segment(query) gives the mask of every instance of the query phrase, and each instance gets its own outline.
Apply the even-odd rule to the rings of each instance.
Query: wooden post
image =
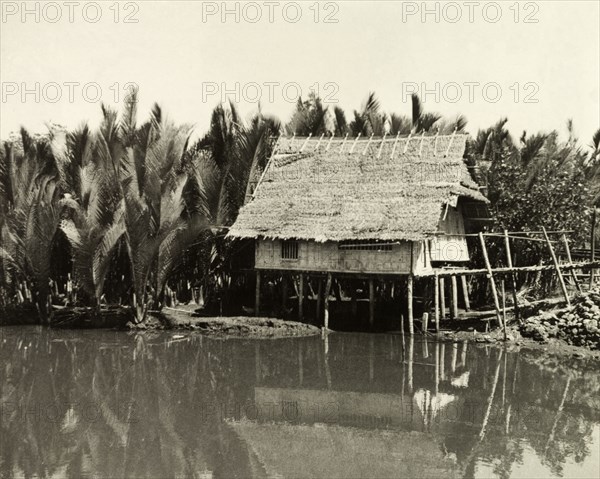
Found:
[[[506,310],[505,289],[505,282],[503,278],[501,281],[502,304],[502,308],[503,328],[503,334],[504,340],[505,342],[507,338],[506,327]]]
[[[437,395],[439,391],[439,376],[440,354],[440,343],[436,341],[435,348],[435,394]]]
[[[413,283],[414,279],[411,273],[408,277],[407,292],[408,319],[409,325],[409,332],[411,336],[414,335],[414,328],[413,305]]]
[[[259,313],[260,307],[260,296],[261,278],[261,274],[260,270],[256,270],[256,280],[255,301],[255,316],[259,316],[261,314]]]
[[[319,324],[321,315],[321,308],[323,296],[323,282],[321,278],[317,278],[318,284],[317,294],[316,309],[316,315],[315,313],[316,319],[316,324]]]
[[[565,248],[565,250],[568,262],[570,266],[573,266],[573,264],[569,245],[568,240],[565,234],[563,232],[562,238]],[[574,269],[572,269],[571,272],[572,278],[578,291],[578,292],[582,293],[582,289],[580,285],[576,274]]]
[[[439,301],[439,293],[440,295],[439,286],[439,279],[437,271],[434,278],[435,285],[434,283],[434,293],[435,315],[435,325],[436,333],[439,333],[440,329],[440,325],[439,322],[440,318]]]
[[[371,328],[373,328],[374,323],[375,309],[375,293],[374,282],[373,278],[369,278],[369,323]]]
[[[546,241],[553,261],[564,296],[568,306],[570,306],[570,299],[568,293],[560,267],[551,242],[550,241],[547,233],[545,227],[541,227]]]
[[[287,310],[288,288],[288,279],[285,273],[283,275],[282,273],[281,284],[281,301],[282,313],[285,317],[286,308]]]
[[[422,332],[425,333],[427,332],[428,328],[429,313],[425,312],[422,317]]]
[[[594,206],[593,212],[591,230],[591,247],[590,252],[591,256],[590,259],[592,263],[595,261],[595,238],[596,232],[595,234],[596,227],[597,211]],[[594,280],[594,276],[595,272],[593,267],[590,270],[589,289],[591,290],[593,286]]]
[[[451,276],[452,296],[452,315],[453,319],[457,319],[458,317],[458,296],[457,279],[455,275]]]
[[[515,318],[519,321],[519,308],[518,306],[517,291],[516,274],[513,270],[511,273],[511,283]],[[504,233],[505,244],[507,264],[508,268],[513,268],[512,256],[511,253],[510,240],[508,234],[508,232],[505,228]]]
[[[358,311],[357,294],[357,290],[354,284],[351,284],[351,314],[354,321],[357,317]]]
[[[409,339],[408,358],[408,387],[410,392],[414,391],[413,390],[413,370],[414,348],[414,337],[411,335]]]
[[[460,276],[461,280],[461,284],[463,292],[463,297],[465,305],[465,311],[470,311],[470,304],[468,286],[466,276],[462,275]]]
[[[332,281],[332,277],[331,273],[328,273],[324,295],[324,329],[327,330],[329,329],[329,295],[331,287]]]
[[[498,324],[502,327],[502,321],[500,312],[500,308],[496,286],[491,267],[484,238],[482,233],[480,231],[479,236],[486,268],[488,271],[488,276],[490,283],[494,300],[495,310]]]
[[[303,273],[300,273],[299,277],[298,292],[298,317],[299,321],[303,321],[303,314],[304,292],[304,277]]]
[[[441,317],[445,318],[446,314],[445,293],[445,281],[444,277],[439,278],[440,299]]]

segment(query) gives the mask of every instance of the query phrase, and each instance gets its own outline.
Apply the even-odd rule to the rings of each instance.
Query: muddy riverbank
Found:
[[[229,317],[207,317],[201,316],[195,312],[196,306],[186,305],[181,305],[176,308],[163,308],[160,313],[153,313],[152,318],[142,325],[127,324],[128,329],[163,329],[196,331],[213,336],[255,338],[273,338],[311,336],[321,333],[320,328],[309,324],[266,317],[233,316]]]

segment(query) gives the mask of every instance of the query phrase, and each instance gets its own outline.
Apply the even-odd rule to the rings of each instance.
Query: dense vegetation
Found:
[[[227,227],[232,224],[271,152],[272,138],[283,132],[300,135],[375,135],[464,131],[466,118],[445,119],[435,113],[425,112],[418,97],[413,97],[412,118],[383,111],[374,93],[369,94],[360,111],[354,111],[349,122],[340,106],[330,110],[314,95],[305,100],[299,99],[292,117],[285,126],[259,112],[245,123],[233,105],[219,105],[213,110],[209,132],[195,143],[190,142],[191,127],[172,123],[156,105],[145,123],[137,120],[137,92],[131,92],[121,114],[103,106],[101,126],[94,132],[85,124],[71,131],[52,125],[47,135],[31,135],[24,129],[3,143],[0,153],[0,304],[34,304],[41,321],[48,321],[52,302],[67,305],[85,305],[99,310],[102,304],[116,303],[130,306],[137,323],[144,321],[150,309],[158,309],[175,296],[199,300],[199,293],[217,298],[232,285],[233,245],[224,239]],[[466,159],[475,178],[487,187],[496,228],[516,230],[538,229],[542,223],[550,228],[576,230],[575,240],[582,242],[588,237],[592,207],[600,200],[600,129],[594,137],[590,152],[580,146],[569,127],[569,139],[561,144],[557,133],[524,135],[514,142],[503,120],[491,128],[479,131],[467,146]],[[525,261],[534,261],[543,253],[535,247],[516,251]]]

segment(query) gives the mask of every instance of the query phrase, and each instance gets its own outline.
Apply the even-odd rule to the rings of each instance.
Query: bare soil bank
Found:
[[[192,306],[181,305],[176,308],[163,308],[160,313],[155,313],[144,325],[134,325],[128,322],[128,327],[132,329],[173,329],[197,331],[216,336],[252,338],[274,338],[308,336],[319,334],[321,330],[317,327],[309,324],[266,317],[251,317],[245,316],[223,317],[203,317],[196,314]]]

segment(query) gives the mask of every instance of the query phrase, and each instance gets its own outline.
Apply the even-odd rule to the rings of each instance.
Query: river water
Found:
[[[600,365],[579,360],[547,357],[541,353],[466,342],[456,343],[388,335],[334,333],[323,337],[261,340],[214,339],[186,333],[160,332],[143,334],[106,331],[59,331],[36,327],[6,327],[0,329],[0,477],[112,478],[231,477],[249,478],[454,477],[543,477],[600,478]]]

